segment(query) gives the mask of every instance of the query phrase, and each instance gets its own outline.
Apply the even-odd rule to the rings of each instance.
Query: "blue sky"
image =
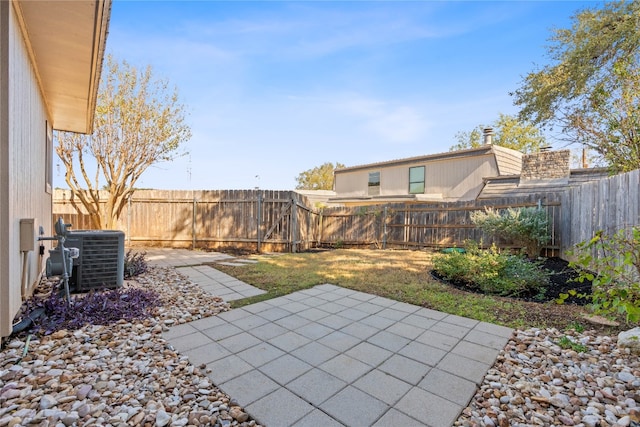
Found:
[[[299,2],[193,1],[113,1],[106,51],[137,66],[152,65],[156,77],[167,79],[178,88],[181,100],[186,105],[193,136],[185,146],[191,155],[147,169],[136,187],[167,189],[294,189],[298,173],[326,162],[339,162],[349,166],[447,151],[456,142],[455,133],[493,122],[499,113],[512,114],[517,112],[508,93],[518,87],[523,75],[546,63],[545,48],[552,29],[570,26],[570,16],[582,8],[601,6],[601,2],[557,1],[454,1]]]

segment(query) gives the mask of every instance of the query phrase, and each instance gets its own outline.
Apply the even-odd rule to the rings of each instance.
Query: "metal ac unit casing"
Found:
[[[115,230],[77,230],[68,232],[65,242],[65,246],[78,248],[79,256],[73,260],[73,269],[69,283],[73,290],[80,292],[104,288],[115,288],[123,285],[124,277],[124,232]]]

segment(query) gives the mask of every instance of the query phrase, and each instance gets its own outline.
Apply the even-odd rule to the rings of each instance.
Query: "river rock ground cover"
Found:
[[[173,349],[162,336],[162,332],[171,326],[218,314],[229,309],[229,305],[217,297],[210,295],[172,268],[151,267],[148,272],[126,283],[125,288],[152,290],[160,296],[161,303],[152,316],[145,319],[118,322],[110,325],[87,325],[76,330],[61,329],[49,335],[17,336],[8,341],[0,353],[0,426],[38,426],[42,427],[63,426],[258,426],[234,399],[221,391],[207,377],[208,372],[206,366],[195,366]]]
[[[230,308],[225,302],[204,292],[174,269],[154,267],[125,286],[157,291],[162,301],[152,317],[136,321],[121,321],[110,326],[88,325],[76,330],[62,330],[47,336],[32,336],[25,354],[26,336],[16,337],[8,341],[0,353],[0,427],[24,425],[41,426],[105,425],[120,426],[257,426],[256,422],[236,402],[242,396],[228,396],[209,380],[206,366],[195,366],[169,346],[161,333],[172,325],[215,315]],[[530,426],[534,425],[619,426],[635,426],[638,421],[640,398],[640,367],[638,356],[616,346],[616,337],[596,330],[533,329],[517,329],[476,393],[455,424],[459,426]]]

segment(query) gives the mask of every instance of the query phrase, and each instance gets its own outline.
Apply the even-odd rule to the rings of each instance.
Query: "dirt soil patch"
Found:
[[[541,267],[551,271],[550,283],[541,302],[553,301],[559,298],[561,293],[566,293],[571,290],[575,290],[578,295],[590,295],[592,290],[592,282],[586,280],[582,282],[577,281],[579,274],[573,268],[569,267],[568,262],[560,258],[555,257],[553,258],[547,258]],[[579,296],[571,296],[565,300],[565,303],[572,304],[584,305],[588,303],[588,298]]]

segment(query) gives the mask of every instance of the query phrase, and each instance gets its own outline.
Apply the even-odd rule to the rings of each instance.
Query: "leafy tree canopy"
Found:
[[[546,145],[545,137],[541,134],[540,130],[529,122],[521,122],[514,116],[503,114],[501,113],[496,121],[489,126],[481,125],[469,132],[460,132],[456,134],[456,138],[459,142],[450,148],[451,151],[479,147],[484,144],[483,137],[483,132],[484,128],[489,127],[493,128],[494,135],[492,140],[494,144],[526,153],[537,152],[541,147]]]
[[[148,167],[162,161],[169,161],[182,154],[180,146],[191,138],[190,128],[185,122],[185,107],[179,103],[176,89],[171,90],[165,80],[154,80],[151,67],[140,70],[124,61],[120,63],[108,54],[99,90],[94,121],[94,132],[90,136],[67,132],[58,132],[56,151],[65,166],[65,180],[75,197],[89,213],[94,229],[113,228],[129,197],[135,190],[135,183]],[[107,189],[107,195],[101,192],[101,188]]]
[[[307,190],[332,190],[334,181],[334,170],[342,168],[346,166],[337,162],[334,164],[330,162],[326,162],[320,166],[301,172],[296,179],[297,183],[296,189]]]
[[[518,118],[549,129],[557,128],[561,131],[559,138],[567,142],[582,144],[594,150],[606,160],[614,173],[640,168],[640,1],[619,1],[606,3],[601,9],[587,9],[577,12],[572,18],[571,28],[554,30],[547,51],[551,63],[528,74],[521,81],[521,87],[512,93],[515,105],[522,107]]]

